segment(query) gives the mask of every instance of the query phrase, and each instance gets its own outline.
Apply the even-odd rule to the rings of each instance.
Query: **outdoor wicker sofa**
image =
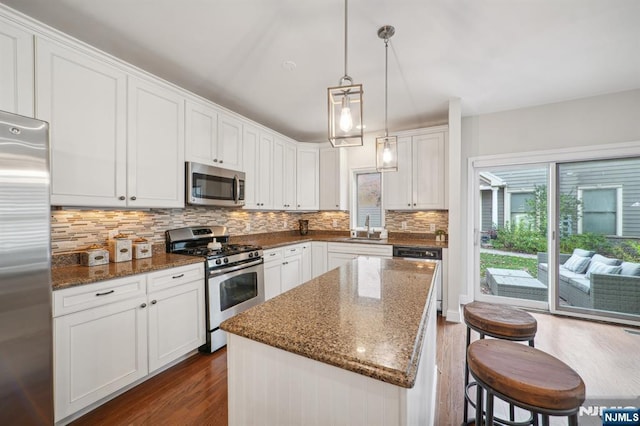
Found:
[[[576,249],[573,254],[559,254],[560,265],[559,270],[559,287],[560,297],[573,306],[640,315],[640,264],[621,261],[617,259],[606,258],[590,253],[589,258],[605,259],[612,263],[614,273],[608,273],[592,272],[588,275],[586,269],[578,272],[566,268],[565,264],[577,251],[581,254],[587,254],[585,250]],[[547,253],[539,252],[537,256],[538,266],[538,280],[548,286],[548,258]],[[587,268],[594,261],[587,263]],[[624,275],[628,272],[632,275]]]

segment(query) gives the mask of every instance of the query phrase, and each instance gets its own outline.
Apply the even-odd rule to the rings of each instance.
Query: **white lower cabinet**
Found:
[[[204,268],[202,264],[194,264],[147,274],[142,274],[55,291],[53,295],[54,329],[54,386],[55,422],[59,421],[91,405],[144,378],[151,372],[188,353],[204,343]],[[166,275],[170,275],[171,283],[164,284],[160,279]],[[155,282],[163,283],[158,291],[150,290]]]
[[[311,244],[311,249],[312,253],[311,257],[312,265],[312,278],[315,278],[323,274],[328,271],[327,264],[327,243],[325,242],[313,241]]]
[[[305,243],[295,244],[277,248],[265,250],[263,255],[265,260],[264,267],[265,293],[265,300],[268,300],[282,293],[292,289],[305,282],[311,279],[311,243]]]
[[[393,254],[393,249],[391,245],[370,244],[362,243],[328,243],[327,248],[327,269],[331,270],[345,264],[359,256],[364,256],[386,258],[391,258]]]

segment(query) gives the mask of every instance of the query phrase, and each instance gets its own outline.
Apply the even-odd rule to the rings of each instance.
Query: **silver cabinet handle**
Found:
[[[180,274],[176,276],[171,277],[174,279],[180,278],[184,276],[184,273]]]
[[[152,300],[151,303],[153,305],[157,304],[157,300]]]
[[[127,198],[125,196],[121,196],[120,195],[119,200],[124,200]]]
[[[130,199],[135,201],[137,198],[136,196],[132,196]]]
[[[148,305],[146,303],[142,303],[140,306],[142,308],[144,308]]]
[[[115,291],[116,290],[111,290],[109,291],[100,293],[96,293],[96,296],[102,296],[114,293]]]

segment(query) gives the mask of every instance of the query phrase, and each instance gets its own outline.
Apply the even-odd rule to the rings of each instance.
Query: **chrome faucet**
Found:
[[[365,221],[365,225],[367,229],[367,238],[370,238],[371,233],[370,230],[370,216],[367,214]]]

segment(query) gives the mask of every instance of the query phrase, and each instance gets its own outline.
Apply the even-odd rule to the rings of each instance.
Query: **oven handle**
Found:
[[[238,176],[239,175],[234,175],[235,191],[235,196],[234,198],[235,204],[238,204],[240,199],[240,180]]]
[[[253,261],[230,267],[216,270],[210,272],[209,277],[213,277],[226,274],[232,272],[258,265],[263,263],[263,259],[261,257],[260,259]]]

